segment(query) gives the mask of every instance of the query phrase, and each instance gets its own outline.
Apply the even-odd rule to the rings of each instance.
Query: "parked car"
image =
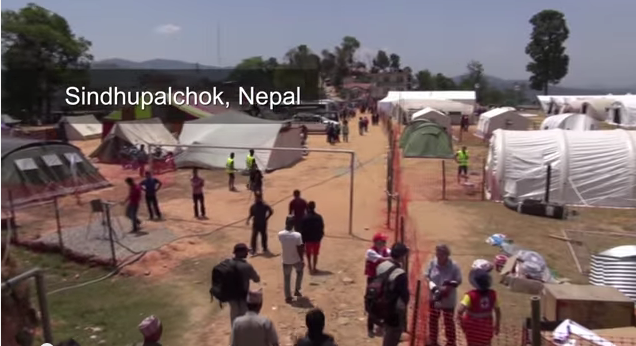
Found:
[[[338,122],[327,118],[321,115],[308,113],[298,113],[291,118],[292,124],[300,126],[301,125],[305,125],[309,132],[324,132],[328,124],[332,124],[336,125]]]

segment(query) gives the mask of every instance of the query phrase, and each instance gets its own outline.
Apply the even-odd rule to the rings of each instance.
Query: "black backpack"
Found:
[[[212,284],[210,289],[210,293],[212,297],[223,303],[233,300],[239,299],[241,297],[246,297],[247,293],[244,288],[239,269],[235,259],[226,259],[213,267],[212,271],[211,280]]]
[[[367,286],[365,294],[365,309],[370,315],[378,319],[384,319],[395,310],[396,296],[391,290],[389,277],[399,266],[395,265],[384,273],[375,277]]]

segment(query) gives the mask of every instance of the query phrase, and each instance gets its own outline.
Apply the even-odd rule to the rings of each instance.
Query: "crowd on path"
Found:
[[[269,318],[260,314],[263,303],[262,290],[250,290],[250,282],[259,283],[261,279],[257,271],[246,259],[258,254],[258,239],[260,235],[262,254],[269,254],[267,229],[269,220],[275,211],[264,201],[262,193],[263,178],[254,156],[254,150],[250,150],[245,162],[250,176],[247,188],[254,193],[254,203],[250,206],[246,224],[253,226],[249,245],[241,243],[235,245],[232,258],[223,261],[213,268],[210,295],[222,305],[227,304],[230,310],[231,346],[279,346],[279,341],[274,324]],[[498,334],[501,316],[496,293],[491,287],[490,269],[470,270],[469,281],[474,289],[467,291],[458,304],[457,288],[463,283],[460,267],[450,257],[450,247],[438,244],[435,255],[422,274],[431,292],[428,307],[421,313],[428,313],[428,326],[427,345],[438,346],[440,317],[444,324],[446,346],[457,345],[456,320],[462,330],[469,346],[489,345],[494,335]],[[373,245],[366,251],[364,272],[367,278],[367,285],[364,294],[364,307],[367,314],[367,330],[369,338],[382,337],[382,346],[397,346],[405,337],[408,305],[410,301],[409,274],[404,270],[409,251],[406,245],[398,242],[388,249],[386,235],[378,233],[372,239]],[[325,224],[321,215],[316,212],[316,202],[303,199],[299,190],[295,190],[289,205],[285,226],[278,234],[281,250],[285,302],[290,304],[303,297],[302,288],[306,257],[309,274],[320,273],[317,266],[322,240],[325,234]],[[131,178],[125,179],[129,189],[126,212],[132,223],[132,232],[139,232],[141,222],[137,216],[143,193],[151,220],[162,220],[157,194],[163,184],[149,172],[145,172],[145,179],[138,184]],[[306,315],[307,335],[295,342],[297,346],[328,346],[336,344],[334,338],[324,333],[325,315],[320,309],[312,309]],[[198,174],[198,170],[193,168],[191,180],[192,196],[195,218],[205,219],[204,181]],[[143,321],[139,327],[144,337],[144,346],[156,346],[161,336],[161,324],[156,317],[152,316]],[[349,122],[344,118],[342,126],[328,126],[327,139],[330,143],[340,142],[340,133],[346,143],[349,135]],[[458,180],[467,176],[469,158],[465,146],[455,156],[458,166]],[[228,190],[235,191],[235,156],[232,152],[227,159]],[[369,118],[360,117],[358,123],[360,136],[368,131]],[[374,113],[371,122],[376,126],[380,121]],[[296,274],[292,293],[292,274]]]

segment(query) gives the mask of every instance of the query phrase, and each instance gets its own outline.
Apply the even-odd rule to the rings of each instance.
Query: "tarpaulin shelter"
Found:
[[[160,144],[167,145],[161,149],[172,151],[175,149],[174,145],[178,144],[177,140],[168,130],[158,118],[149,118],[135,121],[121,121],[116,123],[106,138],[103,139],[101,145],[89,156],[96,158],[101,162],[106,163],[119,163],[121,160],[120,154],[123,148],[128,145],[138,146],[143,143],[146,153],[149,149],[147,144]]]
[[[452,144],[452,139],[444,127],[424,119],[420,119],[412,122],[406,127],[399,140],[399,145],[403,152],[403,156],[407,158],[452,158],[454,155]]]
[[[239,111],[230,110],[214,116],[191,121],[185,123],[179,139],[180,144],[197,144],[215,146],[237,146],[254,148],[256,161],[259,167],[264,170],[274,170],[290,166],[302,159],[303,155],[301,151],[282,151],[258,150],[259,147],[273,147],[302,148],[299,128],[291,128],[288,123],[267,120],[254,117]],[[246,169],[245,158],[249,151],[211,148],[184,148],[176,155],[175,160],[177,167],[194,167],[211,169],[225,167],[227,158],[231,152],[235,152],[235,169]]]
[[[523,116],[512,107],[503,107],[499,108],[495,108],[483,113],[479,117],[479,121],[474,135],[483,139],[488,139],[496,129],[519,130],[527,130],[529,127],[531,122],[528,118]]]
[[[65,134],[67,140],[85,140],[99,138],[102,134],[102,124],[91,114],[86,115],[76,116],[65,116],[61,118],[60,123],[63,125]]]
[[[1,153],[2,157],[2,202],[3,208],[9,207],[10,203],[14,207],[35,203],[66,195],[81,193],[110,186],[109,182],[105,179],[77,147],[67,143],[56,141],[42,141],[11,137],[2,137]]]
[[[510,131],[498,129],[491,136],[486,166],[486,195],[488,199],[500,201],[505,197],[543,199],[546,190],[547,176],[547,165],[551,165],[550,202],[599,207],[636,207],[636,132],[623,130],[573,131],[558,129],[542,131]]]
[[[176,104],[182,102],[176,102],[171,105],[156,105],[146,106],[142,109],[141,105],[133,106],[127,106],[114,111],[103,119],[103,129],[102,138],[104,138],[109,134],[115,123],[122,121],[131,121],[155,118],[160,119],[169,131],[173,133],[180,133],[184,122],[212,116],[228,110],[224,107],[213,105],[202,105],[197,103],[195,99],[191,102],[182,105]]]

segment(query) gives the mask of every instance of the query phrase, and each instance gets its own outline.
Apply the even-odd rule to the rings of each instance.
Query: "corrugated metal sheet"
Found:
[[[589,277],[590,283],[594,285],[601,285],[614,287],[636,302],[636,245],[624,245],[607,250],[592,256]]]

